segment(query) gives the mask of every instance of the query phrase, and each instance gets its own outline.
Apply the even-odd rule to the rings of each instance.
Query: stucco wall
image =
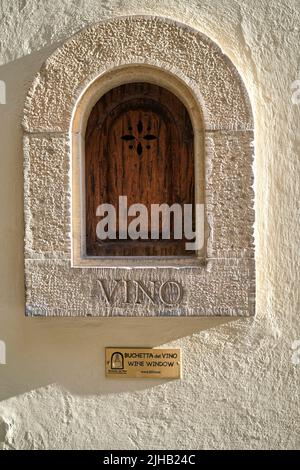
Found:
[[[300,77],[299,27],[300,21],[300,2],[295,0],[237,0],[105,1],[94,0],[70,1],[16,1],[2,0],[1,5],[0,54],[2,62],[0,77],[7,85],[7,104],[0,106],[1,119],[0,134],[1,150],[0,192],[1,198],[0,339],[6,343],[6,365],[0,365],[0,440],[3,448],[217,448],[296,448],[300,446],[299,401],[300,366],[292,362],[292,342],[300,338],[299,309],[299,202],[300,191],[299,164],[300,107],[292,103],[291,83]],[[25,94],[37,70],[58,45],[84,26],[102,19],[124,14],[150,14],[166,16],[199,29],[217,43],[231,59],[243,77],[252,101],[256,134],[255,184],[256,202],[257,313],[255,318],[233,320],[194,318],[102,319],[24,318],[23,232],[23,192],[21,120]],[[105,379],[103,367],[104,347],[109,345],[140,346],[169,345],[182,347],[184,356],[184,379],[172,382],[144,381],[114,381]]]

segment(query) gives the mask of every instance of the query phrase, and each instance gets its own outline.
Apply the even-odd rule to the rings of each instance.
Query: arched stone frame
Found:
[[[203,118],[199,104],[202,96],[197,96],[197,91],[188,87],[185,82],[173,73],[150,63],[146,65],[133,63],[113,67],[96,79],[83,93],[75,106],[70,128],[71,136],[72,176],[72,267],[89,266],[97,267],[128,266],[134,267],[141,266],[183,266],[198,265],[205,260],[205,245],[197,254],[199,259],[178,257],[168,259],[157,257],[140,259],[136,258],[95,258],[85,256],[85,218],[84,201],[85,197],[84,174],[85,129],[91,110],[96,102],[108,91],[124,83],[137,82],[146,82],[159,85],[175,94],[184,104],[190,115],[194,133],[195,180],[198,182],[195,186],[195,203],[204,204],[204,133]],[[204,231],[203,220],[198,221],[198,231]]]
[[[253,236],[253,122],[250,102],[241,78],[232,63],[213,42],[197,31],[165,18],[132,16],[104,21],[82,31],[57,49],[46,62],[35,79],[26,99],[23,123],[24,130],[25,222],[26,309],[28,315],[122,315],[145,316],[178,315],[248,315],[254,313],[255,279]],[[129,81],[131,74],[135,78],[154,80],[172,90],[186,104],[192,118],[194,131],[202,118],[205,132],[198,132],[198,150],[204,142],[205,166],[204,180],[207,227],[205,262],[187,265],[177,260],[173,264],[161,261],[146,263],[122,263],[114,259],[108,264],[84,259],[80,251],[81,243],[79,226],[82,220],[80,209],[81,194],[76,188],[82,167],[81,141],[86,118],[93,103],[114,80]],[[114,289],[115,279],[134,284],[152,282],[154,291],[159,291],[159,284],[170,279],[181,284],[183,295],[171,311],[157,296],[157,304],[145,297],[145,304],[137,302],[125,302],[120,292]],[[112,283],[113,298],[106,299],[98,285],[102,278]],[[198,151],[198,170],[201,174],[201,165]]]

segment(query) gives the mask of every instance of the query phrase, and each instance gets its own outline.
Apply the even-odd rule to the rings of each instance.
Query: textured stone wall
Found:
[[[34,316],[154,316],[219,315],[242,316],[253,315],[255,311],[255,273],[253,235],[254,218],[253,169],[253,117],[248,95],[242,80],[233,64],[211,40],[196,30],[163,17],[134,15],[101,22],[83,30],[59,47],[46,61],[34,79],[26,97],[23,122],[24,131],[25,235],[26,252],[25,256],[26,314]],[[161,268],[157,269],[157,258],[145,269],[145,259],[132,261],[130,270],[115,269],[127,264],[125,260],[92,260],[87,270],[88,260],[84,260],[85,270],[77,269],[74,252],[86,237],[77,221],[85,220],[83,207],[85,189],[82,184],[84,170],[78,162],[85,160],[78,145],[78,134],[84,139],[85,126],[78,126],[78,109],[82,112],[91,107],[91,98],[85,98],[85,107],[82,98],[91,95],[90,89],[103,90],[103,82],[111,82],[125,67],[127,80],[146,68],[158,82],[163,74],[176,81],[175,90],[180,96],[183,87],[195,100],[187,108],[194,120],[194,135],[200,135],[204,143],[195,159],[204,172],[200,171],[195,180],[195,184],[205,203],[206,234],[205,253],[193,262],[193,270],[190,261],[159,259]],[[154,301],[144,296],[143,301],[137,296],[127,302],[121,289],[116,289],[117,302],[94,293],[102,279],[107,281],[107,292],[113,292],[115,281],[138,283],[149,291],[149,282],[157,285],[151,288]],[[160,285],[170,281],[176,282],[183,295],[173,301],[168,297],[168,309],[154,291]],[[84,256],[80,252],[77,261],[80,267]],[[198,108],[198,119],[194,118],[193,106]],[[72,235],[70,220],[72,202]],[[71,238],[73,242],[73,257],[71,253]],[[195,138],[195,148],[200,147]],[[76,267],[71,266],[71,257]],[[166,269],[173,264],[174,269]]]
[[[0,192],[1,196],[1,230],[0,339],[6,342],[6,365],[0,364],[0,440],[3,448],[217,448],[299,448],[299,383],[300,367],[293,359],[292,342],[300,338],[299,315],[299,143],[300,109],[291,102],[291,83],[299,77],[299,34],[300,8],[297,0],[254,0],[250,2],[229,0],[149,1],[139,2],[134,0],[116,1],[1,1],[1,59],[0,77],[7,85],[7,105],[0,105],[1,121],[0,131],[1,151]],[[25,95],[33,78],[47,57],[64,41],[83,27],[103,19],[132,13],[163,15],[198,29],[217,43],[237,67],[248,89],[254,111],[256,149],[255,170],[256,219],[255,232],[257,280],[256,317],[231,320],[216,318],[24,318],[23,236],[23,162],[21,120]],[[104,378],[104,346],[119,345],[183,347],[184,375],[181,381],[111,381]],[[54,249],[63,253],[66,248],[62,242]],[[56,280],[50,275],[46,282],[51,284]]]

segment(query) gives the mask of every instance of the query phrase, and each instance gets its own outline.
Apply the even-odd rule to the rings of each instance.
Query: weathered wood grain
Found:
[[[104,95],[95,105],[88,121],[85,140],[86,170],[86,227],[87,255],[98,256],[153,256],[194,255],[194,252],[185,250],[185,240],[174,240],[172,234],[174,227],[171,222],[171,240],[162,240],[162,228],[160,223],[158,240],[150,240],[150,224],[151,204],[176,203],[181,205],[194,203],[194,175],[193,130],[187,110],[177,97],[164,88],[147,83],[129,83],[116,88]],[[148,209],[149,240],[133,240],[101,241],[97,239],[96,226],[100,219],[96,215],[96,209],[100,204],[109,203],[118,208],[119,196],[128,196],[128,206],[135,203],[144,204]],[[117,228],[119,219],[117,213]]]

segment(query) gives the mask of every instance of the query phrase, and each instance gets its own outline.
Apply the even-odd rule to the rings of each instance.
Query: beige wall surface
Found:
[[[300,340],[299,270],[300,130],[300,104],[293,103],[292,83],[300,78],[300,0],[143,0],[66,0],[20,1],[0,0],[0,79],[6,83],[6,104],[0,104],[0,345],[6,345],[6,364],[0,364],[0,444],[3,449],[118,449],[188,448],[205,449],[263,448],[292,449],[300,447],[300,409],[299,404],[300,354],[296,340]],[[257,312],[254,318],[227,319],[215,318],[24,318],[23,195],[23,162],[21,120],[25,95],[34,76],[44,61],[60,44],[82,28],[100,20],[128,14],[144,14],[159,15],[180,21],[199,30],[216,42],[235,64],[247,87],[254,109],[256,149],[255,164],[256,226]],[[181,346],[184,358],[182,381],[109,380],[104,378],[104,346]]]

